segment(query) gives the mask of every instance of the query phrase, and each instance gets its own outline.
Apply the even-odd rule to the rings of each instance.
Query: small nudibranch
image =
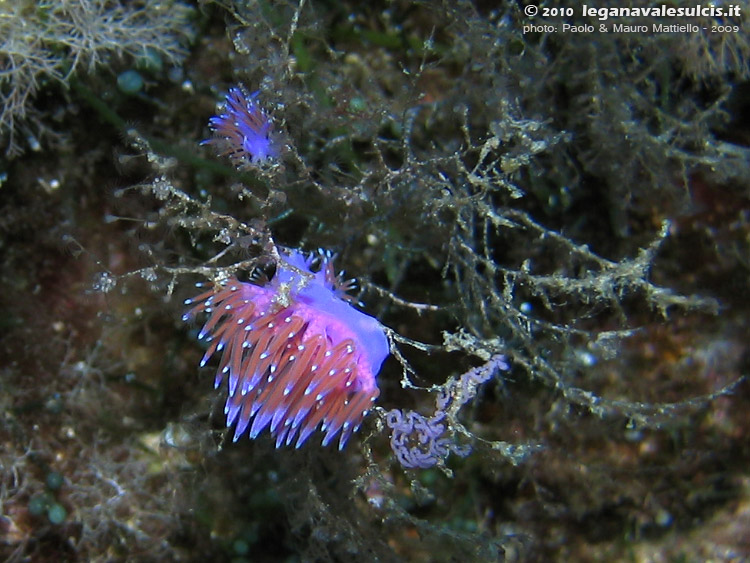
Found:
[[[228,382],[228,395],[225,406],[228,427],[236,423],[234,438],[235,442],[249,427],[248,436],[254,440],[267,426],[278,446],[294,444],[299,448],[319,426],[324,435],[322,443],[326,447],[340,431],[339,449],[343,448],[352,433],[356,431],[379,394],[375,378],[389,352],[389,343],[383,326],[374,318],[354,308],[348,301],[345,292],[349,284],[335,275],[330,254],[309,255],[292,250],[283,252],[272,279],[263,283],[246,283],[231,277],[214,288],[184,303],[193,307],[182,317],[185,321],[203,312],[209,315],[197,338],[208,341],[208,348],[200,364],[204,367],[214,353],[222,353],[214,385],[218,388],[226,375]],[[313,266],[319,259],[320,267],[315,272]]]
[[[220,146],[222,154],[229,157],[239,168],[249,164],[256,165],[279,157],[279,151],[272,134],[273,123],[256,102],[259,91],[247,94],[245,90],[238,87],[234,87],[229,90],[222,105],[223,113],[210,118],[209,126],[215,137],[204,141],[200,144],[211,144]]]

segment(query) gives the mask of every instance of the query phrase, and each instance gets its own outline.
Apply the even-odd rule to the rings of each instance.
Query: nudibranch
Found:
[[[214,354],[221,354],[214,387],[219,387],[226,376],[229,383],[225,408],[228,428],[235,424],[234,441],[247,432],[253,440],[268,427],[277,447],[294,444],[299,448],[319,426],[324,435],[322,443],[325,447],[340,433],[338,445],[340,450],[356,430],[380,393],[375,379],[389,352],[389,343],[384,328],[378,320],[356,309],[350,302],[345,292],[349,283],[336,276],[330,254],[322,253],[310,255],[294,250],[283,251],[271,280],[245,282],[230,278],[185,303],[193,307],[182,317],[186,321],[204,312],[208,317],[197,338],[208,341],[208,348],[200,363],[202,368]]]
[[[209,119],[209,126],[215,137],[200,143],[218,145],[224,149],[222,154],[228,157],[239,167],[249,164],[258,164],[269,160],[278,157],[278,149],[272,135],[273,124],[269,117],[265,114],[256,102],[259,91],[247,94],[245,90],[238,87],[231,87],[222,105],[222,113]]]

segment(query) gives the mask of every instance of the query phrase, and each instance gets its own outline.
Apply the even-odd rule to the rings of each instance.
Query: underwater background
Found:
[[[585,15],[573,2],[536,3],[474,1],[217,1],[10,0],[0,6],[0,561],[600,561],[738,561],[750,559],[750,400],[748,339],[750,236],[750,40],[746,1],[698,16],[662,17],[597,12]],[[197,338],[202,323],[182,320],[196,285],[275,275],[280,248],[335,252],[335,267],[358,281],[352,300],[384,326],[391,352],[377,376],[378,402],[341,452],[316,431],[301,448],[277,446],[269,433],[234,440],[223,415],[227,389],[213,389],[217,361],[199,367],[208,344]],[[262,153],[229,154],[209,141],[230,88],[241,88],[272,126]],[[644,0],[622,0],[620,8],[659,6]],[[685,26],[681,31],[657,31],[653,24]]]

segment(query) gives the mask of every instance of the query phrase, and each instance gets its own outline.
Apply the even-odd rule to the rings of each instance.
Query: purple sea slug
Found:
[[[213,144],[220,145],[224,150],[222,154],[229,157],[238,167],[248,164],[259,164],[274,158],[278,157],[278,150],[272,136],[273,125],[269,118],[260,108],[255,101],[258,91],[248,95],[244,90],[238,87],[231,87],[226,97],[223,106],[223,111],[220,115],[210,118],[209,124],[214,136],[201,144]]]
[[[228,382],[228,395],[225,406],[228,427],[236,423],[234,438],[235,442],[249,427],[249,437],[255,439],[267,426],[278,446],[294,444],[299,448],[319,426],[324,435],[322,442],[325,447],[340,433],[338,448],[342,449],[353,432],[357,430],[379,393],[375,378],[389,352],[389,343],[383,326],[374,318],[356,309],[349,303],[345,292],[349,284],[335,275],[330,254],[309,255],[295,250],[282,251],[282,260],[276,264],[276,273],[270,281],[247,283],[231,278],[185,303],[193,306],[183,317],[185,321],[204,312],[209,315],[198,337],[210,342],[201,363],[203,367],[215,353],[222,353],[214,385],[218,388],[226,375]]]

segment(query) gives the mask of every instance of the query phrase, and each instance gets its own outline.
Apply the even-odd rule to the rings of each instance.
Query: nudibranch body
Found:
[[[254,439],[268,426],[277,446],[294,444],[300,447],[318,427],[325,433],[322,442],[326,446],[340,433],[339,450],[353,434],[379,394],[375,378],[390,351],[384,328],[376,319],[354,308],[346,299],[345,287],[335,276],[330,255],[311,256],[294,250],[284,253],[272,279],[264,284],[242,282],[234,278],[227,279],[215,288],[187,301],[193,307],[182,317],[187,320],[202,312],[210,315],[198,336],[210,342],[201,363],[203,367],[215,353],[222,353],[214,385],[218,387],[226,376],[228,380],[228,396],[225,406],[228,427],[235,424],[234,441],[249,428],[248,435]],[[321,267],[313,272],[313,266],[319,259]]]
[[[223,148],[223,154],[231,158],[236,166],[242,167],[248,164],[256,165],[278,157],[279,152],[272,136],[273,123],[256,102],[258,91],[248,95],[245,90],[238,87],[232,87],[229,91],[222,106],[223,112],[209,119],[209,126],[215,136],[201,143],[218,145]]]

